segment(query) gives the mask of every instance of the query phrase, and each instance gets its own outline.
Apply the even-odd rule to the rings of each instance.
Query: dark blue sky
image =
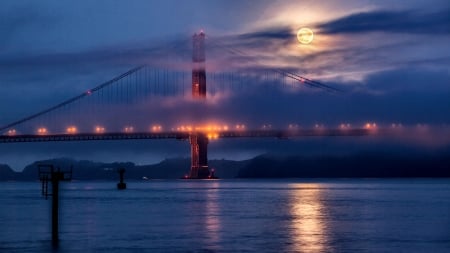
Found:
[[[237,99],[221,101],[226,109],[223,113],[231,117],[245,108],[266,110],[280,107],[286,115],[293,115],[293,121],[308,126],[318,121],[333,126],[341,121],[357,124],[369,121],[376,121],[385,124],[400,122],[411,125],[424,124],[439,126],[450,124],[450,3],[446,0],[396,2],[388,1],[219,1],[195,1],[78,1],[69,3],[57,1],[1,1],[0,9],[0,126],[85,91],[139,64],[157,65],[167,54],[168,45],[189,44],[190,35],[203,28],[211,40],[243,51],[251,57],[234,56],[208,44],[207,69],[217,71],[226,66],[230,68],[261,68],[273,67],[291,70],[315,80],[344,89],[345,93],[337,96],[303,89],[265,100],[264,94],[255,94],[245,101]],[[0,146],[0,162],[19,167],[35,159],[65,156],[97,160],[130,160],[140,163],[155,162],[165,157],[188,156],[188,143],[159,142],[146,145],[142,142],[106,144],[102,143],[84,144],[18,144]],[[229,142],[211,144],[211,157],[244,159],[263,152],[307,150],[304,140],[294,144],[246,145]],[[310,27],[315,33],[314,41],[308,45],[300,45],[296,39],[296,31],[302,27]],[[189,52],[171,51],[170,55],[186,53],[187,57],[167,57],[181,67],[189,66]],[[433,136],[430,140],[417,139],[414,145],[449,145],[448,141],[434,141],[440,137]],[[324,146],[307,144],[322,151]],[[279,101],[292,101],[282,107]],[[274,112],[274,118],[280,114]]]

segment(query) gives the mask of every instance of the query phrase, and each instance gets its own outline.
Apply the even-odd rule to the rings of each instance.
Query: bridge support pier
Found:
[[[191,179],[205,179],[210,178],[210,172],[208,166],[207,155],[207,151],[208,139],[206,135],[201,133],[190,134],[189,139],[191,147],[191,167],[190,172],[188,178]]]

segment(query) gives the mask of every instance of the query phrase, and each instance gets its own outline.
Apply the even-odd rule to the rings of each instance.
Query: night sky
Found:
[[[245,159],[267,152],[290,154],[336,154],[366,150],[396,150],[425,149],[432,151],[450,146],[450,28],[450,4],[449,0],[369,1],[360,0],[348,1],[244,1],[157,0],[151,1],[0,1],[0,125],[4,125],[83,92],[140,64],[158,66],[170,64],[175,69],[190,67],[190,37],[196,32],[204,30],[208,37],[207,43],[214,42],[245,52],[244,56],[233,55],[211,43],[207,45],[207,71],[220,71],[225,66],[230,69],[250,69],[258,73],[268,68],[288,70],[343,90],[341,94],[332,94],[316,89],[300,88],[273,94],[255,92],[242,98],[237,94],[220,99],[220,113],[227,121],[234,117],[246,118],[256,125],[261,123],[282,124],[293,121],[307,128],[319,122],[331,127],[345,121],[360,126],[368,121],[388,126],[393,123],[426,129],[419,134],[393,140],[379,138],[351,139],[333,139],[325,138],[283,141],[273,140],[219,140],[210,145],[210,158]],[[189,143],[169,140],[119,142],[0,144],[0,163],[7,163],[17,170],[37,159],[64,157],[102,161],[132,161],[140,164],[153,163],[169,157],[188,157]],[[296,36],[298,28],[309,27],[314,31],[314,41],[307,45],[300,45]],[[219,105],[212,103],[212,110]],[[157,120],[164,122],[164,115]]]

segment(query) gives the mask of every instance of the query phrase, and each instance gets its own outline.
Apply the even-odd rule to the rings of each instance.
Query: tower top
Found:
[[[204,31],[202,30],[204,29],[200,30],[200,31],[198,34],[196,33],[195,32],[193,36],[195,36],[193,37],[200,36],[204,37],[205,35]]]
[[[192,78],[192,92],[193,98],[204,100],[206,97],[206,85],[205,56],[205,34],[202,30],[199,34],[195,33],[193,36],[192,46],[193,44],[192,59],[193,63]]]
[[[205,62],[205,34],[202,29],[199,34],[195,33],[193,36],[193,53],[192,58],[193,62]]]

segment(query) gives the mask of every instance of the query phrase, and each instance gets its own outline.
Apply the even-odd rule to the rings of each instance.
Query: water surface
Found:
[[[116,191],[116,182],[75,182],[61,183],[61,208],[59,252],[287,252],[450,252],[450,180],[433,179],[395,180],[368,179],[348,180],[213,180],[209,181],[155,180],[128,183],[128,190]],[[50,222],[51,201],[40,197],[40,182],[0,182],[0,252],[44,252],[52,250]]]

